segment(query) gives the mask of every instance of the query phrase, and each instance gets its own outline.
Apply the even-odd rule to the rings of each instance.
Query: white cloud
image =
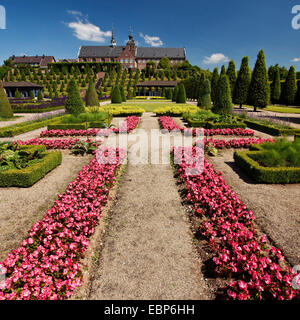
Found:
[[[154,36],[144,35],[143,33],[139,33],[140,37],[144,39],[145,43],[146,43],[152,46],[153,47],[158,47],[163,45],[163,41],[158,36]]]
[[[67,13],[72,15],[83,16],[82,12],[73,10],[67,10]]]
[[[295,58],[290,61],[294,62],[300,62],[300,56],[299,58]]]
[[[113,32],[109,31],[103,31],[97,26],[91,23],[87,20],[83,21],[79,19],[78,18],[76,22],[67,23],[68,27],[74,30],[74,36],[80,40],[96,42],[101,42],[101,43],[105,42],[107,37],[111,37]]]
[[[224,55],[225,54],[220,53],[217,53],[213,54],[209,57],[205,57],[205,59],[203,61],[204,64],[215,64],[224,63],[229,61],[229,58]]]

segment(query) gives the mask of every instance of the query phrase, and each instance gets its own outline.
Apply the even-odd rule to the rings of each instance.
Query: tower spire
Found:
[[[117,44],[114,36],[114,27],[112,24],[112,34],[111,45],[112,47],[116,47]]]

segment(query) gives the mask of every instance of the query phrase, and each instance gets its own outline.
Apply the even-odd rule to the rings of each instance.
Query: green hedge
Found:
[[[43,109],[28,109],[24,108],[16,109],[18,108],[14,109],[13,108],[14,113],[40,113],[49,112],[53,111],[60,110],[64,109],[64,106],[60,106],[60,107],[47,108]]]
[[[30,151],[34,150],[38,150],[42,151],[42,161],[26,168],[20,170],[14,169],[9,170],[0,172],[0,187],[21,187],[25,188],[30,187],[59,165],[61,164],[62,160],[62,154],[60,151],[52,152],[45,152],[46,148],[43,146],[21,146],[22,149]]]
[[[215,123],[204,121],[195,121],[191,119],[187,119],[187,122],[189,126],[196,128],[218,129],[231,128],[229,129],[241,128],[246,129],[246,124],[242,122],[236,124],[228,123]]]
[[[295,136],[295,140],[300,140],[300,134],[296,134]]]
[[[248,127],[252,129],[260,131],[274,136],[289,135],[293,135],[297,133],[300,133],[300,129],[291,128],[287,129],[280,129],[273,126],[267,125],[254,121],[247,120],[243,120]]]
[[[47,129],[50,130],[86,130],[90,128],[106,128],[106,122],[86,122],[84,123],[57,123],[48,125]]]
[[[258,162],[249,157],[249,155],[254,156],[261,152],[259,147],[253,145],[252,149],[260,151],[235,151],[234,156],[235,161],[238,166],[255,180],[260,183],[273,184],[283,184],[300,183],[300,168],[288,167],[275,168],[265,167],[261,166]]]
[[[12,137],[28,132],[45,127],[50,124],[54,123],[58,121],[58,119],[61,119],[66,116],[62,116],[58,117],[46,120],[45,121],[27,122],[22,123],[6,127],[0,128],[0,137]]]
[[[234,123],[217,123],[207,122],[207,128],[210,129],[225,129],[227,128],[232,129],[241,128],[246,129],[247,125],[246,124],[242,122],[233,124]]]

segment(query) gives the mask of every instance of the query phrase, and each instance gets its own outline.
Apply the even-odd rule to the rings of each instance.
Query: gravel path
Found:
[[[89,163],[91,157],[77,157],[70,155],[70,151],[62,151],[63,155],[63,160],[61,165],[49,173],[41,180],[29,188],[0,188],[0,261],[6,258],[8,253],[19,246],[26,237],[28,232],[34,223],[41,219],[45,216],[47,209],[51,208],[59,193],[64,193],[69,183],[74,180],[84,165]]]
[[[183,207],[173,175],[173,171],[170,165],[134,165],[129,162],[127,172],[121,184],[115,205],[112,209],[108,232],[106,236],[104,247],[96,273],[90,286],[90,293],[88,299],[98,300],[117,299],[208,299],[209,295],[207,287],[201,271],[201,262],[198,257],[192,242],[192,235],[190,231],[188,219]],[[140,127],[148,132],[152,129],[159,129],[157,119],[150,113],[144,113]]]
[[[300,192],[300,184],[279,185],[257,184],[238,168],[235,164],[232,150],[224,150],[216,158],[208,158],[217,172],[222,171],[227,184],[236,192],[241,200],[253,211],[260,229],[269,236],[271,240],[284,254],[293,266],[300,264],[300,210],[299,206]]]

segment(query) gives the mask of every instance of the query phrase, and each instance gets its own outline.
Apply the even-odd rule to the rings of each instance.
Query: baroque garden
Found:
[[[0,300],[118,299],[289,300],[299,299],[298,280],[293,267],[300,264],[299,204],[300,188],[300,77],[293,66],[288,70],[277,65],[267,69],[264,51],[259,51],[254,69],[250,70],[248,57],[244,57],[238,67],[233,60],[225,67],[211,71],[192,66],[186,58],[185,50],[178,49],[150,50],[136,47],[131,34],[127,46],[118,47],[113,35],[110,47],[82,47],[77,61],[67,60],[56,62],[54,57],[10,57],[0,69],[0,237]],[[137,163],[139,131],[146,135],[143,146],[150,142],[151,130],[160,130],[160,138],[168,137],[170,144],[167,148],[160,140],[151,147],[143,163]],[[167,163],[151,163],[150,158],[153,152],[167,155]],[[190,137],[191,145],[175,145],[170,133],[180,139]],[[113,146],[108,142],[113,135],[117,144]],[[125,149],[120,140],[128,142]]]

